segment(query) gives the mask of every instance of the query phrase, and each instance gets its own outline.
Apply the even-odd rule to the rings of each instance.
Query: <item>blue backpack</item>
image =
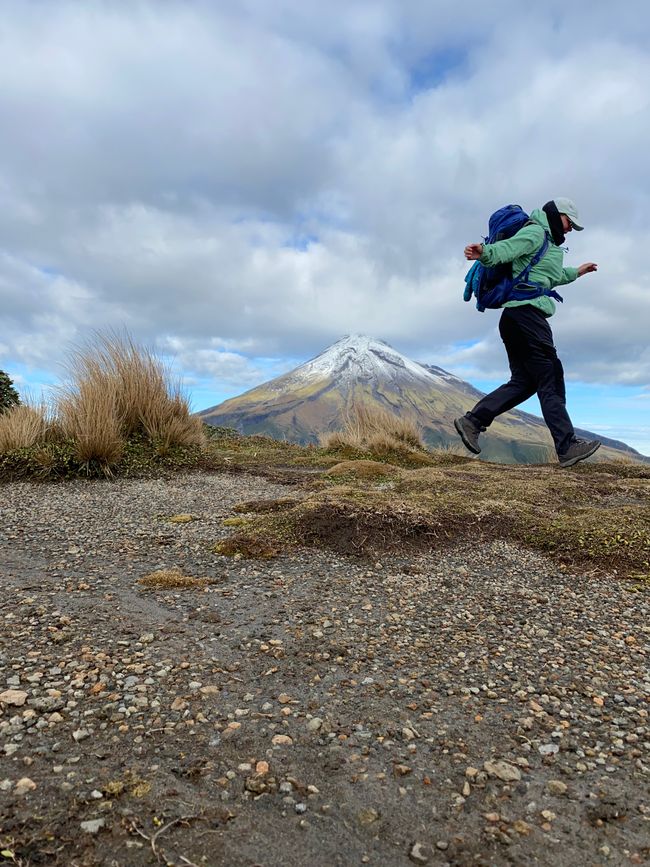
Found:
[[[469,301],[472,297],[476,297],[476,307],[481,312],[490,309],[500,308],[508,301],[527,300],[545,295],[552,297],[563,303],[563,299],[554,289],[549,289],[528,280],[530,272],[546,253],[549,245],[549,236],[547,231],[542,245],[523,271],[515,279],[512,274],[512,263],[505,263],[488,268],[478,261],[474,262],[465,278],[464,300]],[[529,216],[519,205],[510,204],[503,207],[492,214],[489,219],[489,234],[484,240],[489,244],[512,237],[531,220]],[[519,285],[525,285],[527,289],[519,289]]]

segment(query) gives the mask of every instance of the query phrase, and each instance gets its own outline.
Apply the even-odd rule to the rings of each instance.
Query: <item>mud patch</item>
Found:
[[[234,506],[234,511],[240,513],[271,513],[284,511],[288,511],[298,504],[298,500],[291,498],[279,498],[281,499],[258,500],[247,501]]]
[[[458,535],[458,527],[445,527],[431,516],[405,510],[392,512],[373,509],[356,508],[344,503],[321,503],[296,517],[295,531],[298,541],[303,544],[324,546],[342,554],[366,554],[371,552],[410,548],[433,548],[448,541],[452,537]]]

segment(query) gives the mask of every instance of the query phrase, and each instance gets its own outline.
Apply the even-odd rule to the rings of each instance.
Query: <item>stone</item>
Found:
[[[546,787],[549,793],[553,795],[560,796],[565,795],[569,787],[564,782],[557,780],[551,780],[547,782]]]
[[[220,692],[220,688],[215,685],[208,685],[202,686],[199,690],[202,695],[207,696],[212,695],[216,695]]]
[[[77,742],[84,740],[90,737],[90,732],[86,729],[77,729],[72,734],[73,739]]]
[[[420,864],[427,864],[430,859],[430,852],[426,846],[420,842],[415,842],[413,843],[409,852],[409,858],[413,863]]]
[[[33,780],[27,777],[23,777],[16,782],[14,789],[14,793],[17,795],[22,796],[32,791],[37,787]]]
[[[379,813],[375,810],[371,808],[364,808],[357,813],[357,822],[363,826],[367,826],[373,823],[379,819]]]
[[[278,734],[272,737],[272,745],[292,745],[293,741],[291,737],[286,735]]]
[[[19,707],[25,704],[28,696],[27,692],[22,690],[8,689],[1,693],[0,694],[0,702],[11,706],[15,706]]]
[[[484,769],[490,777],[495,777],[505,782],[519,781],[521,778],[521,771],[515,766],[505,761],[496,761],[488,760],[483,765]]]
[[[91,834],[96,834],[101,828],[105,827],[105,819],[101,818],[97,818],[99,819],[89,820],[80,823],[81,830],[85,832]]]

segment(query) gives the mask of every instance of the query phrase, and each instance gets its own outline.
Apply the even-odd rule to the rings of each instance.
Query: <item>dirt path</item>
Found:
[[[288,489],[254,477],[196,475],[159,481],[0,485],[0,596],[3,628],[0,637],[0,842],[5,863],[61,865],[321,865],[597,865],[645,863],[650,857],[649,595],[621,582],[560,572],[549,561],[504,543],[363,562],[314,551],[263,562],[226,559],[211,552],[215,542],[230,532],[222,523],[238,501],[286,496]],[[214,582],[204,589],[142,590],[136,580],[149,571],[173,567]],[[165,519],[181,512],[196,516],[192,522],[175,524]]]

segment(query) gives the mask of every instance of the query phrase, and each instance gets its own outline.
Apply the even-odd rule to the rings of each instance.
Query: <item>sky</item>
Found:
[[[551,321],[567,379],[568,406],[575,425],[622,440],[650,455],[650,275],[644,255],[650,246],[650,14],[645,0],[557,2],[410,0],[228,0],[83,0],[0,0],[0,364],[23,394],[40,395],[62,380],[69,351],[97,330],[120,329],[172,361],[198,411],[293,368],[348,333],[379,337],[416,361],[438,365],[488,391],[508,376],[495,310],[481,314],[462,300],[465,244],[482,240],[490,212],[512,201],[530,210],[559,195],[575,200],[586,231],[568,235],[565,265],[596,261],[599,269],[564,288],[565,301]],[[523,408],[540,412],[535,399]]]

